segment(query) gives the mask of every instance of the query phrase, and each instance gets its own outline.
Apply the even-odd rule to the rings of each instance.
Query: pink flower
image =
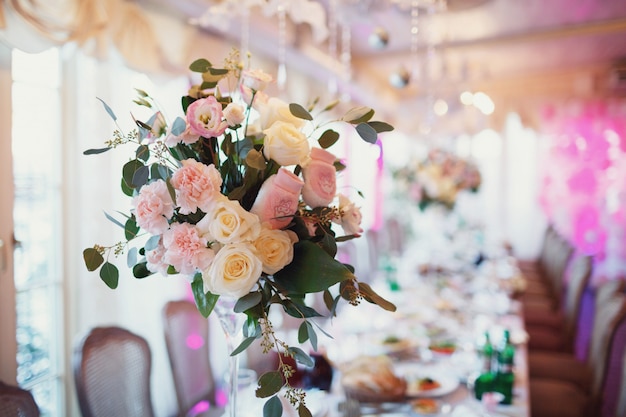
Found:
[[[222,106],[213,95],[208,97],[194,101],[187,109],[187,120],[190,125],[192,133],[205,137],[216,137],[224,133],[229,124],[223,120]]]
[[[285,168],[280,168],[277,174],[271,176],[263,183],[255,201],[250,211],[258,216],[262,223],[267,221],[275,229],[279,229],[287,226],[291,221],[298,208],[299,195],[304,183],[300,178]]]
[[[360,226],[362,219],[362,215],[360,209],[345,196],[342,194],[338,194],[339,198],[339,209],[341,213],[341,218],[335,222],[340,224],[346,234],[349,235],[359,236],[363,233],[363,229]]]
[[[181,214],[188,214],[196,212],[198,208],[205,212],[209,209],[213,201],[219,196],[222,183],[222,178],[218,170],[212,165],[205,165],[192,159],[182,160],[182,167],[176,171],[172,177],[171,184],[176,190],[177,205]]]
[[[226,107],[223,112],[224,117],[228,125],[232,127],[241,124],[245,119],[245,112],[242,106],[238,104],[234,103],[229,103]]]
[[[157,247],[153,250],[146,252],[147,269],[152,272],[159,273],[165,276],[168,275],[167,272],[169,264],[164,261],[164,257],[166,250],[162,243],[162,238]]]
[[[303,169],[304,186],[302,190],[302,195],[304,202],[312,208],[324,206],[328,206],[334,198],[336,193],[336,170],[333,164],[336,158],[332,153],[320,148],[312,148],[310,155],[311,160]]]
[[[134,197],[132,203],[137,224],[139,227],[152,234],[160,234],[167,230],[169,226],[168,220],[172,217],[174,210],[174,205],[171,197],[168,191],[165,181],[159,179],[142,187],[138,195]]]
[[[194,273],[198,270],[203,270],[209,267],[215,255],[214,250],[208,247],[208,240],[200,235],[194,225],[187,223],[173,223],[170,229],[163,233],[163,245],[166,249],[163,259],[166,263],[173,266],[179,273],[189,275]]]
[[[264,90],[267,86],[273,79],[271,75],[259,69],[250,69],[242,71],[242,85],[251,89],[255,91],[260,91]]]

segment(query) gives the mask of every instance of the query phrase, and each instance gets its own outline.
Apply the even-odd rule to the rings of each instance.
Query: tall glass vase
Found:
[[[227,379],[228,399],[227,412],[223,417],[235,417],[237,409],[238,376],[239,370],[239,355],[231,356],[230,355],[243,339],[242,326],[246,316],[242,313],[238,313],[234,312],[234,306],[237,300],[234,297],[220,296],[215,306],[214,311],[219,319],[220,323],[225,335],[229,357],[229,366]]]

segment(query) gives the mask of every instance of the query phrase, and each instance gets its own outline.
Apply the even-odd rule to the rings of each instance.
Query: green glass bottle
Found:
[[[504,332],[504,340],[501,349],[499,349],[497,357],[497,371],[495,381],[495,391],[504,395],[504,397],[500,404],[511,405],[513,398],[514,374],[513,368],[514,368],[515,347],[510,340],[510,332],[506,329]]]
[[[484,338],[484,342],[479,353],[481,364],[481,369],[480,374],[474,383],[474,389],[475,397],[480,400],[485,392],[490,392],[494,390],[495,376],[493,366],[494,348],[490,340],[489,332],[485,332]]]

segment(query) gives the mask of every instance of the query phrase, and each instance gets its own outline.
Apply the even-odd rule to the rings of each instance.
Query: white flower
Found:
[[[263,272],[269,275],[271,275],[281,270],[293,260],[293,244],[299,240],[297,236],[292,230],[285,231],[278,229],[273,229],[269,226],[263,227],[259,236],[254,243],[259,256],[263,264]]]
[[[257,215],[247,211],[235,200],[230,200],[224,196],[220,196],[211,206],[203,218],[196,226],[203,236],[209,235],[211,239],[223,244],[234,243],[242,241],[254,241],[258,236],[261,229],[261,224]]]
[[[310,149],[308,141],[305,135],[292,124],[287,122],[277,121],[268,128],[264,130],[265,136],[263,151],[264,156],[268,159],[272,159],[282,166],[287,166],[301,164],[305,161],[308,156]]]
[[[203,289],[217,295],[224,295],[239,298],[249,292],[254,286],[262,272],[262,263],[255,253],[256,251],[253,245],[249,243],[227,244],[219,250],[208,269],[204,270],[202,274],[203,284]]]
[[[236,103],[229,103],[223,111],[223,115],[227,122],[230,127],[232,127],[240,124],[244,121],[245,117],[245,113],[243,107]]]

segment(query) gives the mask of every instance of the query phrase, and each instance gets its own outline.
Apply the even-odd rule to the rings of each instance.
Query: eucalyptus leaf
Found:
[[[206,59],[202,58],[194,61],[190,64],[189,69],[193,72],[203,73],[209,70],[212,66],[212,64]]]
[[[125,226],[125,236],[128,241],[133,240],[137,235],[139,231],[139,227],[133,217],[131,217],[126,221]]]
[[[149,159],[150,155],[150,151],[148,146],[144,145],[141,145],[137,148],[136,153],[136,158],[145,162]]]
[[[326,105],[322,111],[323,112],[329,111],[336,107],[340,102],[339,98],[335,100]]]
[[[175,206],[176,204],[176,191],[174,187],[171,183],[171,181],[169,177],[168,177],[166,181],[168,192],[174,204]]]
[[[134,194],[134,189],[129,186],[124,179],[123,177],[121,180],[120,186],[123,193],[124,194],[127,196],[132,197]]]
[[[110,221],[124,229],[125,227],[122,223],[117,220],[110,215],[108,213],[104,212],[106,218]]]
[[[235,356],[240,353],[246,350],[256,339],[256,337],[247,337],[242,341],[240,345],[231,352],[230,356]]]
[[[306,324],[306,321],[303,321],[300,325],[298,329],[298,342],[301,344],[305,343],[309,338],[308,332],[308,328]]]
[[[103,153],[113,148],[107,147],[106,148],[90,149],[84,151],[83,154],[86,155],[90,155]]]
[[[202,275],[199,273],[194,276],[194,279],[191,284],[192,293],[193,293],[195,302],[198,309],[202,316],[206,318],[210,315],[214,308],[219,296],[211,293],[210,292],[204,293],[204,286],[202,278]]]
[[[312,325],[309,321],[304,322],[308,330],[308,334],[311,345],[313,347],[314,351],[317,351],[318,341],[316,332]]]
[[[263,410],[263,417],[281,417],[283,413],[283,408],[282,404],[280,400],[277,396],[274,396],[268,400],[264,405]]]
[[[83,258],[88,271],[95,271],[104,262],[104,258],[100,252],[94,248],[88,248],[83,250]]]
[[[132,185],[137,189],[141,188],[144,185],[148,182],[150,170],[149,170],[148,166],[143,165],[137,170],[135,172],[132,178]]]
[[[298,407],[298,417],[313,417],[311,412],[304,404],[300,404]]]
[[[262,294],[257,291],[255,292],[251,292],[242,297],[238,299],[234,307],[234,312],[241,313],[259,304],[262,300]]]
[[[220,81],[226,75],[225,73],[221,73],[221,71],[226,71],[227,74],[228,70],[221,70],[217,71],[217,69],[208,69],[210,70],[202,74],[203,85],[202,83],[201,88],[201,89],[205,89],[205,82],[209,85],[213,85]],[[218,73],[213,73],[215,71]]]
[[[135,265],[132,269],[133,272],[133,276],[138,279],[146,278],[154,273],[147,269],[147,262],[140,262]]]
[[[265,158],[262,153],[254,149],[248,151],[246,157],[246,161],[247,165],[253,168],[257,169],[261,171],[265,170],[267,164]]]
[[[367,123],[378,133],[386,132],[395,130],[393,126],[385,122],[379,121],[371,121]]]
[[[300,105],[296,103],[290,103],[289,105],[289,109],[292,115],[298,118],[311,121],[313,118],[311,114],[305,109]]]
[[[105,283],[108,287],[112,289],[116,289],[118,285],[119,279],[119,272],[116,266],[109,262],[105,262],[102,266],[99,273],[100,277]]]
[[[150,251],[158,248],[159,242],[161,238],[161,235],[152,235],[146,242],[144,246],[145,251]]]
[[[297,294],[302,294],[320,292],[343,280],[355,278],[353,274],[341,263],[332,257],[320,247],[311,241],[306,240],[294,243],[294,254],[292,262],[279,271],[274,276],[274,280],[290,293]]]
[[[378,141],[378,135],[376,131],[369,124],[365,123],[361,123],[356,126],[356,130],[359,135],[364,140],[369,143],[374,144]]]
[[[315,364],[314,360],[300,348],[291,346],[288,350],[294,357],[296,361],[306,366],[307,367],[313,367]]]
[[[273,395],[279,392],[283,385],[283,381],[281,373],[277,371],[272,371],[264,373],[259,379],[258,382],[259,385],[255,392],[257,397],[261,398],[265,398]]]
[[[337,142],[340,136],[339,133],[331,129],[328,129],[322,134],[318,140],[319,145],[324,149],[326,149],[330,147]]]
[[[223,76],[228,74],[229,72],[229,70],[228,69],[220,68],[214,68],[212,67],[208,69],[208,72],[213,75],[221,75]]]
[[[134,184],[133,180],[137,171],[146,166],[141,161],[137,159],[133,159],[125,164],[122,169],[122,176],[128,187],[133,188],[138,188]]]
[[[150,96],[143,90],[138,88],[137,88],[135,88],[136,92],[138,93],[140,97],[145,98]]]
[[[180,117],[177,117],[174,121],[171,128],[171,133],[175,136],[180,136],[186,129],[186,121]]]
[[[138,255],[138,251],[136,247],[133,247],[128,251],[127,256],[127,264],[128,268],[132,268],[136,263],[137,265]]]
[[[356,124],[363,123],[369,121],[374,114],[374,110],[369,107],[363,106],[359,106],[361,107],[356,107],[349,110],[340,120],[347,122],[351,124]]]
[[[103,100],[98,97],[96,97],[103,105],[106,111],[113,120],[116,121],[117,119],[117,118],[112,110]]]
[[[363,282],[359,282],[359,291],[368,302],[375,304],[388,311],[392,312],[396,311],[396,306],[376,293],[368,284]]]

